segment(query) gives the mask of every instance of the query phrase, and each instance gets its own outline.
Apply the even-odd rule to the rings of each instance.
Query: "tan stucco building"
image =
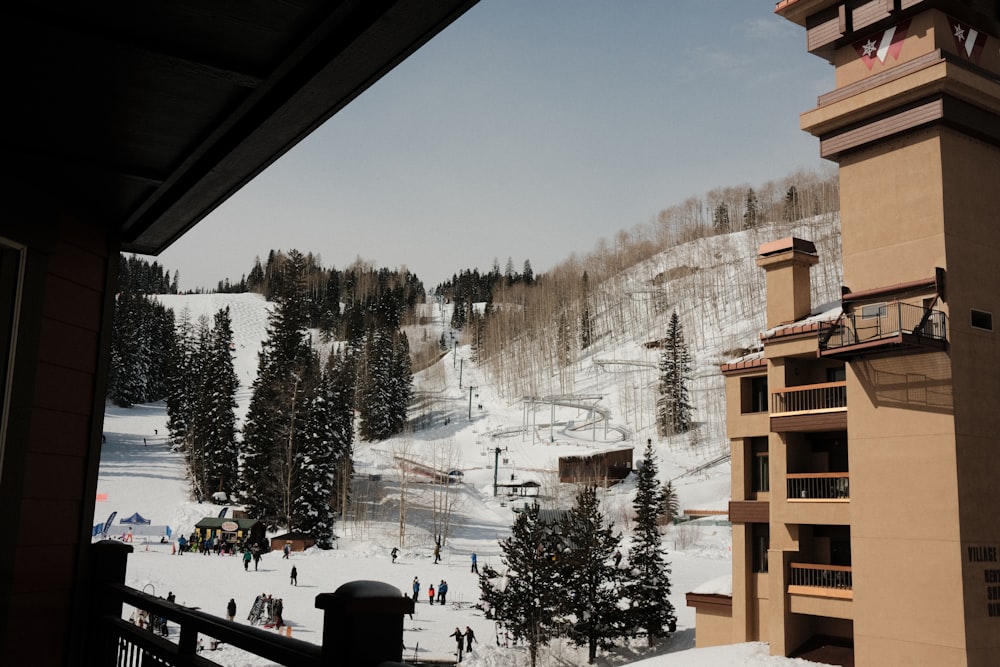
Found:
[[[767,640],[774,655],[798,655],[817,645],[840,646],[841,665],[1000,665],[1000,343],[993,317],[1000,307],[1000,4],[991,0],[782,0],[775,11],[806,29],[807,49],[835,66],[836,87],[802,116],[802,127],[820,139],[821,155],[840,164],[844,292],[841,307],[817,313],[809,301],[809,267],[818,260],[812,243],[793,238],[762,245],[757,262],[766,273],[768,330],[762,334],[763,352],[724,365],[728,431],[732,452],[733,585],[731,598],[691,595],[688,602],[697,608],[697,645]]]

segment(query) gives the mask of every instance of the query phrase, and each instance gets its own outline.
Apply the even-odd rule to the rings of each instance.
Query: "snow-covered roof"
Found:
[[[842,302],[838,300],[820,306],[812,311],[809,316],[796,321],[783,324],[769,329],[761,334],[761,339],[765,340],[782,336],[818,330],[820,323],[832,322],[839,318],[843,311]]]
[[[699,595],[715,595],[732,596],[732,574],[727,574],[704,582],[693,589],[691,593]]]

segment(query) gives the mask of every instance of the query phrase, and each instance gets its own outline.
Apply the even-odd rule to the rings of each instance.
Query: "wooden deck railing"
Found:
[[[852,568],[848,566],[841,566],[825,564],[790,563],[789,586],[843,590],[852,590]]]
[[[849,472],[825,472],[823,473],[790,473],[786,475],[788,500],[808,500],[849,499]]]
[[[199,651],[201,644],[218,641],[281,665],[312,667],[400,667],[402,655],[403,615],[413,613],[414,602],[390,584],[372,581],[358,581],[345,584],[334,592],[317,594],[316,607],[324,610],[323,643],[319,645],[230,621],[157,598],[124,585],[127,558],[133,547],[117,541],[107,540],[92,545],[93,570],[86,664],[143,667],[154,665],[189,667],[210,667],[216,664]],[[180,628],[174,632],[175,641],[122,619],[124,604],[129,604],[153,618],[166,619]],[[159,623],[149,625],[154,631]]]
[[[791,387],[772,392],[772,399],[771,412],[772,416],[779,414],[798,413],[846,409],[847,405],[846,382],[840,381]]]

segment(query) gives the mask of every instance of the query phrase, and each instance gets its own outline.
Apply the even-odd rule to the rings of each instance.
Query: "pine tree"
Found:
[[[200,435],[204,440],[205,471],[204,488],[208,493],[223,492],[229,497],[236,489],[238,482],[238,457],[237,432],[235,410],[237,406],[235,397],[239,384],[234,367],[232,355],[233,339],[232,322],[228,307],[215,313],[211,332],[207,340],[207,348],[202,356],[206,365],[200,371],[202,380],[200,394],[202,399],[199,409],[199,417],[203,424]]]
[[[744,224],[744,229],[752,229],[757,227],[758,223],[758,201],[753,189],[751,187],[747,192],[745,201]]]
[[[332,509],[334,498],[336,476],[342,463],[342,457],[349,453],[349,442],[346,448],[337,429],[337,423],[334,378],[326,372],[310,397],[304,398],[306,406],[301,432],[301,446],[295,451],[297,476],[290,527],[313,536],[320,548],[329,549],[333,544],[335,518]]]
[[[715,209],[713,215],[713,225],[717,234],[725,234],[730,232],[730,225],[729,210],[725,203],[720,203]]]
[[[658,485],[656,456],[651,443],[647,443],[643,464],[637,471],[636,492],[633,506],[635,513],[634,531],[627,575],[628,579],[622,594],[628,601],[627,623],[633,634],[640,629],[646,633],[649,646],[653,645],[656,639],[666,636],[675,629],[676,617],[669,599],[671,572],[658,528],[659,521],[664,512],[666,501],[665,494]]]
[[[269,277],[276,304],[269,317],[268,333],[259,356],[258,370],[244,427],[241,494],[248,510],[272,528],[290,523],[295,482],[297,434],[305,411],[302,400],[318,377],[318,370],[306,337],[309,309],[304,276],[306,259],[298,251],[292,250],[283,260],[276,256],[269,258],[268,268],[277,267]]]
[[[559,548],[557,527],[540,519],[537,505],[517,514],[510,536],[500,542],[501,560],[506,570],[503,575],[488,567],[484,567],[480,579],[481,602],[478,606],[483,609],[487,618],[501,622],[515,641],[522,641],[527,644],[531,667],[535,667],[539,648],[545,646],[556,633],[556,618],[560,594],[557,556]]]
[[[587,272],[585,270],[582,276],[581,312],[580,317],[580,349],[583,350],[589,348],[593,341],[593,319],[590,311],[589,294],[589,281]]]
[[[688,384],[690,380],[690,357],[683,336],[678,314],[674,311],[671,316],[667,334],[665,338],[659,364],[660,377],[659,394],[657,402],[657,425],[661,435],[677,434],[690,430],[692,421],[692,407],[690,403]]]
[[[577,646],[588,645],[588,663],[595,663],[598,648],[606,650],[614,646],[615,640],[625,635],[625,627],[622,623],[619,605],[622,572],[614,566],[612,558],[620,543],[620,534],[614,534],[610,524],[606,525],[600,510],[595,487],[583,487],[578,492],[575,505],[559,523],[562,545],[558,560],[561,579],[560,612],[569,619],[568,638]]]

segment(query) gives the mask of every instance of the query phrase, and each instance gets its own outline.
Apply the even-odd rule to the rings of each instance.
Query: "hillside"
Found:
[[[405,622],[406,657],[448,658],[454,643],[447,636],[455,625],[474,627],[482,644],[463,665],[522,665],[522,649],[498,647],[494,625],[471,607],[478,595],[475,577],[467,570],[471,553],[478,553],[480,563],[500,567],[497,540],[505,536],[521,498],[493,493],[493,483],[537,481],[543,506],[566,506],[572,502],[572,489],[555,481],[559,457],[633,445],[638,459],[647,437],[656,444],[662,479],[673,479],[683,508],[725,508],[730,488],[720,362],[754,345],[763,326],[762,275],[753,262],[761,242],[793,234],[816,241],[822,261],[814,270],[814,304],[839,294],[839,253],[836,220],[814,220],[795,227],[768,228],[704,239],[670,250],[594,288],[596,343],[574,361],[571,384],[550,368],[518,381],[535,388],[535,402],[523,402],[493,368],[477,366],[467,345],[460,345],[415,377],[416,402],[411,413],[412,432],[381,443],[355,443],[356,471],[350,515],[338,525],[338,549],[294,554],[301,585],[288,586],[287,566],[277,554],[266,556],[259,572],[245,573],[235,560],[213,556],[171,556],[171,544],[141,544],[129,560],[128,584],[162,596],[172,590],[181,603],[222,614],[227,599],[235,597],[243,619],[252,598],[263,590],[285,598],[286,618],[297,637],[318,641],[322,620],[311,601],[316,594],[357,578],[382,579],[405,591],[415,575],[427,584],[446,578],[451,586],[448,607],[419,605],[414,620]],[[95,523],[104,521],[112,510],[124,516],[136,511],[185,535],[201,517],[216,516],[221,507],[194,502],[184,481],[180,456],[167,448],[163,403],[124,409],[108,407],[105,424],[107,441],[102,458]],[[670,665],[694,644],[694,613],[684,604],[684,593],[730,572],[729,527],[705,521],[669,527],[664,538],[673,568],[671,600],[678,615],[678,632],[652,654],[671,653]],[[656,352],[645,344],[658,338],[674,308],[681,317],[696,369],[693,392],[698,427],[690,433],[660,441],[652,427]],[[257,295],[159,296],[179,316],[185,309],[193,319],[228,305],[233,316],[241,417],[246,409],[259,346],[264,337],[268,304]],[[603,494],[606,514],[624,534],[626,561],[633,484],[628,480]],[[738,653],[676,664],[793,664],[745,647]],[[440,336],[450,315],[445,304],[426,304],[424,324],[408,332],[416,339]],[[601,658],[603,664],[625,664],[650,655],[640,644]],[[545,655],[546,665],[579,663],[575,649],[557,643]],[[426,470],[461,471],[463,483],[446,486],[432,483]],[[224,664],[264,664],[225,648],[211,659]],[[442,564],[432,565],[433,535],[446,534]],[[401,542],[400,563],[392,564],[387,552]],[[401,499],[406,505],[406,523],[401,531],[399,517]]]

